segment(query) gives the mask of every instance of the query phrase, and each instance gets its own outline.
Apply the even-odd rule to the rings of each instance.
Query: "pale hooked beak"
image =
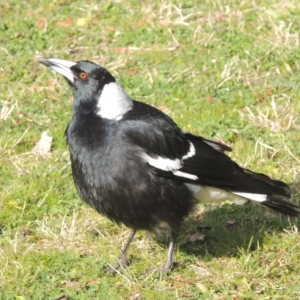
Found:
[[[57,72],[64,76],[67,80],[73,84],[74,82],[74,77],[72,72],[70,68],[75,65],[76,65],[76,62],[73,62],[65,60],[54,58],[41,58],[37,60],[39,61],[39,62]]]

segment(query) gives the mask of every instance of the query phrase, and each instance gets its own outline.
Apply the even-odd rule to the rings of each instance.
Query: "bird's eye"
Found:
[[[79,74],[79,78],[83,80],[86,80],[88,76],[87,73],[83,72],[80,72]]]

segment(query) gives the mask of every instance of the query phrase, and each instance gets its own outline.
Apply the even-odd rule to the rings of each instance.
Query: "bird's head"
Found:
[[[93,111],[98,115],[104,118],[118,120],[120,120],[125,113],[132,108],[133,103],[131,99],[117,82],[113,76],[104,68],[92,62],[86,60],[75,62],[68,61],[55,58],[40,58],[39,62],[59,73],[66,79],[72,90],[74,98],[74,107],[75,107],[87,112]]]

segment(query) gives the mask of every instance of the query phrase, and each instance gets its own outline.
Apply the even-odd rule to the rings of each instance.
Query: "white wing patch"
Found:
[[[142,153],[142,158],[150,165],[161,170],[168,171],[172,171],[174,175],[194,180],[197,180],[198,178],[196,175],[187,173],[180,171],[178,171],[182,168],[183,164],[183,160],[187,159],[195,155],[196,151],[194,146],[190,141],[190,147],[188,153],[181,158],[183,159],[174,159],[174,160],[158,156],[152,157],[145,153]]]
[[[172,159],[163,158],[159,156],[157,156],[154,158],[151,157],[145,153],[142,153],[142,158],[145,159],[148,164],[156,168],[166,171],[174,171],[180,169],[182,166],[182,164],[180,160],[178,159],[170,160]]]
[[[132,109],[133,103],[131,99],[127,94],[117,82],[112,82],[105,85],[100,96],[98,100],[97,107],[99,110],[97,114],[103,118],[107,119],[116,120],[121,120],[124,114],[128,111]]]
[[[179,171],[175,171],[174,173],[173,171],[174,175],[181,177],[183,177],[194,180],[196,180],[199,178],[195,175],[194,175],[187,173]]]
[[[196,150],[193,144],[193,142],[192,144],[189,140],[190,146],[188,153],[182,157],[183,160],[187,159],[195,155],[196,154]]]
[[[247,199],[258,202],[263,202],[267,200],[267,195],[263,194],[246,193],[238,192],[231,192],[234,194]]]

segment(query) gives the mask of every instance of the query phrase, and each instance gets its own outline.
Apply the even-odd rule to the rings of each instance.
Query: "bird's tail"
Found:
[[[196,199],[201,203],[221,202],[226,201],[230,201],[238,205],[242,205],[249,200],[268,207],[278,212],[289,216],[296,217],[300,217],[300,207],[286,200],[283,200],[281,196],[262,194],[239,192],[226,191],[212,187],[196,185],[192,184],[186,184],[193,193],[195,199]]]
[[[292,203],[281,199],[275,196],[267,196],[266,200],[260,203],[261,204],[270,208],[273,209],[273,210],[286,215],[294,217],[299,217],[300,215],[300,208],[296,205]]]
[[[254,186],[256,191],[262,194],[254,194],[240,193],[232,192],[241,196],[248,195],[252,195],[244,197],[248,199],[270,208],[277,212],[281,213],[288,216],[296,217],[300,217],[300,207],[284,199],[284,198],[288,199],[291,195],[290,191],[290,187],[282,181],[272,179],[266,175],[260,173],[256,173],[246,169],[241,168],[251,181],[251,186]]]

